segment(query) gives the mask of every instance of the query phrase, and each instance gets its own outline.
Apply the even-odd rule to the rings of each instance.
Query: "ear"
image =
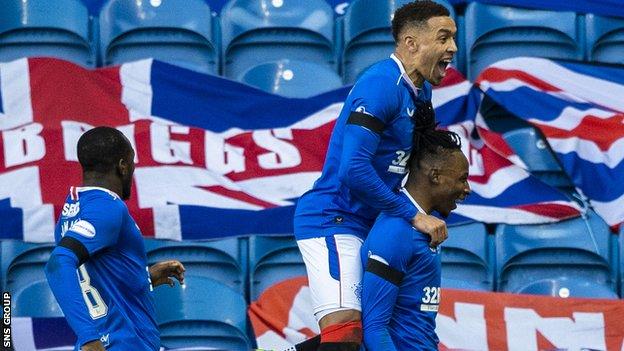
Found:
[[[435,168],[431,168],[429,171],[428,176],[428,178],[431,184],[438,185],[441,183],[440,175],[440,171],[439,170]]]
[[[128,172],[128,165],[126,161],[123,158],[119,160],[116,168],[117,168],[118,173],[123,176],[125,176]]]
[[[413,54],[417,52],[419,48],[419,45],[415,37],[411,35],[406,35],[403,37],[404,43],[409,52]]]

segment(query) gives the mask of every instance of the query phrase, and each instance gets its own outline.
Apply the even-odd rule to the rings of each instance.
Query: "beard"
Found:
[[[122,200],[127,200],[129,199],[131,195],[132,180],[131,176],[129,179],[125,180],[124,181],[122,185],[122,192],[121,196]]]

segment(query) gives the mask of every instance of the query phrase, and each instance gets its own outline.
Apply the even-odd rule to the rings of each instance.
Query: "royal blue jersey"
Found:
[[[439,250],[429,247],[430,237],[418,231],[403,219],[387,215],[382,213],[375,223],[361,249],[362,263],[364,267],[362,290],[362,315],[364,343],[367,350],[438,350],[438,340],[435,330],[435,321],[440,299],[441,263]],[[409,200],[411,198],[402,192],[401,197]]]
[[[421,90],[415,87],[405,72],[399,60],[393,56],[374,65],[364,73],[351,90],[340,113],[331,136],[322,173],[311,189],[299,199],[294,217],[294,230],[297,240],[339,234],[353,234],[364,239],[380,211],[411,221],[417,211],[411,204],[398,196],[396,191],[406,173],[406,168],[412,146],[414,123],[424,108],[431,110],[431,86],[426,81]]]
[[[143,238],[137,224],[130,215],[124,202],[114,193],[106,189],[94,187],[71,188],[55,230],[55,240],[58,245],[53,251],[46,269],[49,284],[69,324],[77,335],[76,351],[85,343],[100,339],[108,350],[159,350],[160,339],[155,317],[155,311]]]

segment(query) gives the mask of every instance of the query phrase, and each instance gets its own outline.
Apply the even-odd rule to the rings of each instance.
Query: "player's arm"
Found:
[[[117,240],[122,220],[122,211],[112,202],[113,206],[84,208],[81,212],[81,219],[70,228],[52,252],[45,269],[46,276],[50,287],[70,326],[76,334],[79,345],[84,345],[90,342],[99,340],[100,336],[95,326],[94,319],[90,313],[91,306],[87,306],[79,280],[77,269],[95,253],[114,244]]]
[[[339,170],[339,178],[351,191],[358,198],[370,206],[393,216],[403,218],[409,221],[416,215],[416,209],[410,202],[400,197],[385,185],[374,169],[372,163],[378,147],[383,131],[398,112],[399,100],[394,83],[380,77],[358,82],[351,93],[359,97],[354,99],[353,110],[348,118],[344,131],[343,147]]]
[[[388,240],[387,235],[401,235],[389,226],[387,232],[381,232],[378,227],[372,230],[367,239],[368,243],[364,246],[366,251],[361,253],[368,256],[364,263],[362,298],[363,337],[366,348],[370,350],[396,350],[388,329],[399,292],[399,287],[401,283],[409,261],[410,252],[410,245],[405,245],[404,240]]]

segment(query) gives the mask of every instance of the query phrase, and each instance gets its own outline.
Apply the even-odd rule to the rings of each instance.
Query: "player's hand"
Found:
[[[170,261],[165,261],[154,264],[149,269],[150,276],[153,287],[160,286],[158,285],[166,284],[172,287],[174,286],[174,280],[170,277],[174,277],[181,283],[179,284],[184,284],[184,275],[185,269],[181,262],[174,260],[168,260]]]
[[[106,350],[100,340],[96,340],[87,343],[82,346],[81,349],[83,351],[106,351]]]
[[[423,233],[427,234],[431,237],[430,246],[432,247],[436,247],[445,240],[447,239],[448,235],[446,224],[444,221],[434,216],[429,215],[420,213],[416,213],[418,214],[412,219],[412,226]]]

